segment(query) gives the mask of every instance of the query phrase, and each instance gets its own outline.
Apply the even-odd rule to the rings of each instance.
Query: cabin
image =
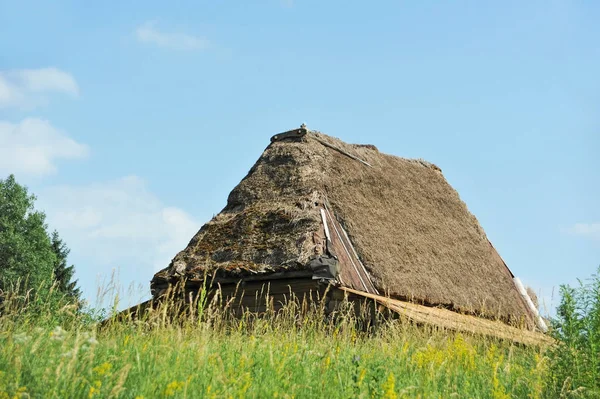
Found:
[[[240,314],[246,311],[263,312],[268,308],[279,309],[293,297],[302,301],[323,300],[327,312],[334,312],[342,301],[370,302],[375,312],[390,312],[413,321],[461,331],[475,331],[523,342],[534,342],[546,328],[520,281],[516,279],[488,239],[483,229],[435,164],[419,159],[408,159],[382,153],[373,145],[349,144],[304,126],[275,135],[243,180],[230,192],[225,208],[201,228],[184,249],[176,255],[168,266],[156,273],[151,282],[152,297],[157,301],[174,285],[183,283],[186,292],[192,294],[207,286],[211,290],[218,288],[224,298],[233,299],[232,309]]]

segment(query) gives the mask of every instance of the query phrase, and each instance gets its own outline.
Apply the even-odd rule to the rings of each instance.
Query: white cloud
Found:
[[[181,209],[164,205],[153,193],[148,190],[144,181],[136,176],[129,176],[117,180],[80,186],[61,186],[52,188],[39,195],[40,208],[45,210],[50,226],[57,229],[64,238],[78,260],[76,264],[79,275],[93,273],[99,273],[108,276],[113,268],[118,267],[125,273],[125,280],[149,281],[155,271],[167,266],[176,253],[183,249],[200,227],[194,219]],[[86,265],[97,265],[91,270],[85,270]]]
[[[2,73],[0,73],[0,107],[16,102],[17,102],[18,98],[18,93],[9,83]]]
[[[32,92],[43,92],[52,91],[65,93],[74,96],[79,96],[79,88],[75,80],[70,74],[55,68],[43,68],[41,69],[28,69],[16,71],[15,75],[22,83],[26,89]]]
[[[37,176],[42,176],[56,172],[56,161],[62,159],[74,159],[87,157],[89,151],[88,147],[68,137],[65,133],[51,125],[48,121],[35,118],[27,118],[16,124],[0,120],[0,174],[23,174]]]
[[[159,31],[154,22],[150,21],[137,28],[135,32],[136,37],[140,42],[155,45],[159,47],[177,50],[185,50],[189,51],[206,49],[209,45],[209,41],[205,38],[191,35],[179,32],[174,32],[170,33]]]
[[[6,107],[10,106],[23,105],[24,101],[24,96],[23,89],[19,87],[13,83],[7,78],[3,72],[0,72],[0,109]]]
[[[571,234],[583,236],[591,238],[600,241],[600,223],[577,223],[566,230]]]
[[[68,73],[56,68],[41,68],[39,69],[28,69],[5,71],[0,71],[0,108],[11,107],[31,107],[47,101],[46,96],[52,93],[60,93],[69,95],[75,97],[79,96],[79,88],[77,83],[73,77]]]

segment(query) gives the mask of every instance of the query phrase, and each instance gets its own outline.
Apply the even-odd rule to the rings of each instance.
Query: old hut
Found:
[[[245,294],[238,304],[240,309],[260,310],[263,305],[257,299],[267,283],[273,306],[281,306],[292,291],[299,298],[329,285],[332,304],[343,296],[355,300],[369,298],[383,306],[417,321],[458,329],[477,329],[498,335],[500,330],[521,336],[526,333],[511,330],[509,326],[518,326],[530,332],[541,325],[536,310],[529,305],[520,285],[487,238],[482,228],[436,165],[422,160],[407,159],[381,153],[373,145],[354,145],[303,127],[276,135],[247,175],[229,195],[225,208],[199,230],[185,249],[176,255],[168,267],[156,273],[151,283],[152,294],[157,299],[172,285],[185,280],[186,291],[197,290],[209,281],[227,296],[242,290]]]

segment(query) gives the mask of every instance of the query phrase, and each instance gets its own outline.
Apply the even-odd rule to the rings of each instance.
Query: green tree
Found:
[[[35,289],[43,283],[51,280],[56,259],[46,228],[44,213],[34,209],[35,196],[29,194],[27,188],[18,184],[12,174],[4,180],[0,180],[0,289],[5,290],[20,281],[22,289]]]
[[[55,284],[54,290],[58,296],[66,296],[72,303],[79,300],[80,292],[77,286],[77,281],[72,281],[75,266],[67,264],[67,258],[69,250],[56,231],[49,235],[47,229],[44,212],[35,209],[35,196],[29,193],[27,188],[17,183],[14,176],[10,176],[4,180],[0,180],[0,290],[4,292],[18,285],[21,292],[28,290],[36,291],[40,286],[47,290],[51,285]]]
[[[70,251],[65,242],[60,237],[57,231],[53,231],[51,235],[51,245],[56,258],[53,271],[57,288],[59,291],[73,300],[79,302],[81,293],[79,288],[77,286],[77,280],[73,280],[75,270],[73,265],[68,266],[67,258]]]

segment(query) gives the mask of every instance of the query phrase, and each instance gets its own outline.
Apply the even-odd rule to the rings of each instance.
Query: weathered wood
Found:
[[[331,236],[330,231],[328,226],[327,217],[324,209],[320,209],[321,216],[324,229],[325,233],[326,239],[330,241],[331,240]]]
[[[305,127],[301,127],[302,128],[287,131],[277,134],[271,137],[270,142],[271,140],[271,143],[285,139],[296,139],[304,137],[307,133],[308,131]]]
[[[292,279],[297,278],[312,277],[312,271],[308,270],[294,270],[292,271],[286,271],[271,273],[266,273],[236,278],[221,278],[217,277],[213,279],[208,276],[207,281],[214,285],[219,284],[235,284],[239,282],[264,281],[279,280]],[[200,279],[196,280],[186,280],[186,286],[201,286],[205,280]]]
[[[208,292],[208,302],[214,301],[216,295],[220,296],[217,300],[223,303],[230,303],[229,308],[243,308],[255,312],[263,312],[269,309],[274,310],[278,310],[282,308],[287,304],[293,301],[297,303],[321,301],[324,297],[327,286],[309,278],[297,279],[279,280],[264,282],[251,282],[236,284],[228,284],[211,287]]]
[[[355,251],[352,244],[344,230],[325,204],[325,210],[322,210],[330,230],[332,248],[339,260],[340,266],[340,278],[344,285],[355,289],[372,293],[378,293],[368,273],[362,264]]]

